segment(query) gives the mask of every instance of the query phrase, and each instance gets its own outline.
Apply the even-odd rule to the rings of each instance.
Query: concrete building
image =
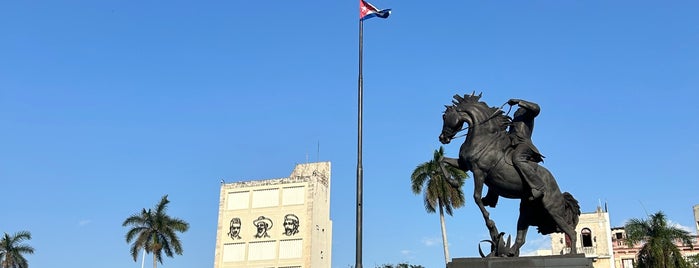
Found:
[[[214,268],[237,268],[241,267],[252,268],[325,268],[331,266],[332,222],[329,217],[330,205],[330,187],[331,167],[330,162],[298,164],[289,177],[276,179],[227,183],[222,183],[220,191],[219,216],[215,252]]]
[[[593,259],[593,267],[598,268],[606,268],[615,267],[613,261],[612,232],[610,225],[610,221],[608,212],[604,211],[599,206],[596,211],[591,213],[582,213],[579,218],[579,222],[576,229],[578,235],[576,245],[571,245],[571,241],[564,233],[553,233],[550,235],[551,239],[552,251],[554,255],[570,253],[571,247],[575,246],[578,253],[584,253],[586,257]]]

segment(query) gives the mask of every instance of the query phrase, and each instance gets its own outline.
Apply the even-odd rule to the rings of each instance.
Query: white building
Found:
[[[298,164],[288,178],[226,183],[221,185],[214,268],[258,267],[263,268],[324,268],[331,266],[332,222],[329,217],[330,199],[330,185],[331,169],[330,162]]]

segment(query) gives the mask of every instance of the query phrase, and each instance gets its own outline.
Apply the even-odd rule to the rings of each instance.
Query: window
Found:
[[[227,209],[230,210],[243,209],[247,209],[249,206],[249,193],[250,192],[247,191],[243,192],[232,192],[228,193],[227,202]]]
[[[584,228],[581,230],[582,242],[582,246],[585,247],[592,247],[593,245],[592,233],[590,229],[586,228]]]
[[[279,259],[283,259],[300,258],[302,257],[302,239],[295,239],[293,240],[281,240],[280,243],[279,255]]]
[[[305,190],[303,186],[298,186],[300,187],[291,187],[283,188],[282,199],[282,204],[285,205],[296,205],[303,204],[305,199],[304,193],[305,195]]]
[[[622,268],[633,268],[634,266],[634,260],[632,259],[623,259],[622,262]]]
[[[268,207],[279,206],[279,189],[275,188],[276,189],[269,189],[259,190],[253,191],[252,202],[252,208]]]
[[[223,247],[223,262],[237,262],[244,261],[245,253],[245,243],[236,243],[232,244],[225,244]]]
[[[263,260],[269,260],[275,258],[275,241],[266,241],[262,242],[253,242],[249,243],[248,261]]]
[[[614,235],[616,235],[616,239],[622,239],[623,238],[623,234],[620,232],[619,232]]]

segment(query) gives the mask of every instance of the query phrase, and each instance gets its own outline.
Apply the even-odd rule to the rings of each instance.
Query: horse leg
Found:
[[[464,170],[463,168],[459,166],[457,158],[452,158],[444,157],[439,161],[441,162],[457,168]]]
[[[452,158],[443,157],[440,161],[440,168],[446,179],[447,177],[447,182],[451,184],[454,187],[460,187],[460,185],[448,175],[443,164],[445,164],[462,170],[465,172],[469,171],[466,168],[462,167],[458,164],[458,159]],[[494,192],[489,188],[486,196],[482,200],[484,206],[489,206],[495,208],[498,202],[499,196],[498,194]]]
[[[468,170],[459,166],[458,161],[459,160],[455,158],[451,158],[443,157],[439,160],[439,165],[444,177],[451,186],[457,188],[461,187],[458,182],[458,181],[454,180],[451,176],[448,176],[449,173],[445,170],[444,164],[463,170],[465,172],[469,171]]]
[[[554,221],[558,224],[561,230],[570,238],[571,242],[571,250],[570,254],[577,254],[577,234],[574,228],[567,223],[564,218],[558,215],[554,216],[553,217]]]
[[[499,197],[499,195],[494,191],[490,188],[489,187],[485,197],[482,198],[482,201],[485,206],[487,206],[495,208],[497,204]]]
[[[575,230],[575,226],[573,226],[567,222],[564,216],[565,214],[565,208],[560,207],[560,203],[566,201],[562,200],[555,200],[553,196],[561,196],[560,192],[558,195],[550,194],[545,194],[542,199],[543,206],[563,233],[568,236],[571,241],[571,254],[577,254],[577,234]]]
[[[520,248],[525,244],[529,226],[529,222],[528,217],[530,217],[526,211],[522,209],[523,203],[525,201],[521,201],[520,206],[520,212],[517,223],[517,232],[516,236],[515,243],[510,250],[508,256],[516,257],[519,256]]]
[[[545,168],[539,167],[540,178],[548,185],[545,189],[546,192],[541,199],[542,204],[544,208],[551,217],[558,227],[571,241],[571,254],[577,254],[577,234],[575,229],[578,222],[578,216],[580,213],[577,201],[573,199],[569,201],[565,194],[560,192],[555,183],[555,180],[552,174]],[[569,222],[568,219],[569,215],[575,217],[574,222]],[[577,208],[574,208],[570,211],[571,206]],[[577,215],[570,215],[570,213],[574,213]]]
[[[492,240],[495,243],[498,239],[498,235],[499,233],[494,221],[489,218],[489,212],[485,208],[482,198],[482,194],[485,177],[484,179],[484,173],[479,170],[472,170],[474,183],[474,192],[473,196],[474,200],[481,212],[487,227]]]

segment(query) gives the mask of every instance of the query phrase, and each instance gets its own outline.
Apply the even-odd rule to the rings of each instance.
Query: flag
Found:
[[[365,20],[374,17],[386,18],[390,15],[391,11],[391,9],[386,9],[380,10],[371,4],[363,0],[360,0],[360,20]]]

